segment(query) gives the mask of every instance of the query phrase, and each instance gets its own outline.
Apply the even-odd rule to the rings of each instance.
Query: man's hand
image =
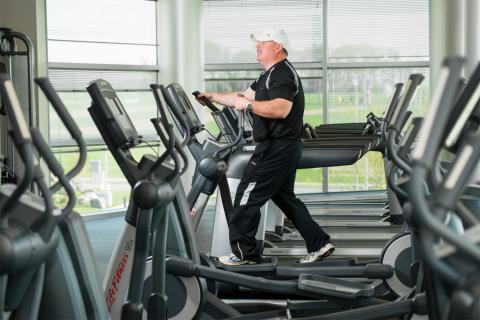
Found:
[[[245,110],[247,106],[250,101],[250,100],[245,97],[241,94],[238,94],[238,95],[235,100],[234,108],[239,111]]]
[[[199,103],[203,105],[205,104],[201,100],[201,98],[209,100],[211,102],[215,102],[227,107],[235,107],[236,103],[239,98],[239,93],[242,97],[242,101],[246,101],[245,106],[240,106],[240,102],[237,106],[245,108],[245,107],[249,100],[244,97],[242,93],[232,92],[228,93],[208,92],[201,92],[196,98]],[[252,90],[250,89],[245,91],[247,94],[251,94]],[[246,96],[249,98],[249,95]]]
[[[214,102],[214,93],[212,92],[203,92],[196,96],[196,100],[201,104],[205,106],[205,103],[199,98],[203,98],[206,99],[211,102]]]

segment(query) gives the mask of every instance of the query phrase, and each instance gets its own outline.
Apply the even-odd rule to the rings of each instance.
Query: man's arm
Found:
[[[255,91],[248,87],[243,93],[235,92],[227,93],[205,92],[200,93],[197,97],[205,97],[210,101],[215,102],[228,107],[234,107],[238,99],[239,94],[244,96],[249,100],[253,100],[255,97]]]
[[[239,97],[236,102],[234,106],[237,110],[245,110],[249,102],[253,105],[252,112],[256,114],[265,118],[278,119],[283,119],[287,117],[292,107],[292,102],[288,100],[281,98],[277,98],[272,100],[264,101],[259,101],[253,100],[251,101],[245,97]]]

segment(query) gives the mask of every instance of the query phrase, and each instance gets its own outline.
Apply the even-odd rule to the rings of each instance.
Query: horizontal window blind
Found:
[[[80,63],[101,64],[146,65],[156,65],[157,61],[157,54],[155,46],[146,45],[107,43],[73,42],[67,41],[48,40],[49,54],[49,61],[61,63]]]
[[[152,92],[127,92],[117,91],[118,96],[137,130],[139,134],[146,136],[156,136],[156,132],[150,120],[152,118],[157,117],[157,107]],[[86,139],[88,145],[93,140],[103,143],[101,136],[88,111],[91,104],[91,99],[87,92],[60,92],[60,96],[65,105],[81,129],[84,139]],[[50,142],[56,145],[71,141],[70,135],[55,112],[50,112]]]
[[[97,79],[102,79],[108,81],[116,91],[119,90],[141,90],[150,91],[150,84],[157,83],[157,72],[131,71],[113,71],[89,70],[49,69],[49,75],[50,79],[56,90],[65,91],[84,91],[91,81]]]
[[[322,0],[300,0],[296,1],[288,0],[268,0],[264,1],[242,0],[205,0],[204,4],[203,19],[204,23],[205,59],[206,64],[215,63],[256,63],[255,47],[250,38],[251,33],[261,32],[270,29],[284,29],[289,36],[291,48],[288,53],[290,61],[315,62],[321,61],[322,55]]]
[[[155,2],[142,0],[47,0],[47,15],[48,39],[53,40],[86,41],[92,42],[145,44],[156,45],[156,21]]]
[[[157,61],[156,54],[156,17],[155,2],[142,0],[73,0],[69,1],[57,0],[47,0],[47,21],[49,56],[49,62],[90,63],[107,64],[155,65]]]
[[[429,52],[428,0],[329,0],[328,5],[328,52],[329,62],[340,61],[346,62],[371,61],[386,61],[429,60]]]

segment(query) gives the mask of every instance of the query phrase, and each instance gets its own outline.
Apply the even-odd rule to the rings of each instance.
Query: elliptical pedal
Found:
[[[299,276],[298,287],[302,290],[341,298],[350,299],[354,299],[362,297],[372,297],[375,292],[375,286],[372,284],[367,284],[355,282],[329,277],[317,275],[303,274]]]

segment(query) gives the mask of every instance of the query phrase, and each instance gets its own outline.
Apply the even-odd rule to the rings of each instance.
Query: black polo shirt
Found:
[[[250,88],[255,91],[255,100],[262,101],[273,100],[277,98],[285,99],[292,102],[292,107],[286,118],[282,119],[268,119],[252,113],[253,121],[253,137],[256,142],[260,142],[271,139],[276,139],[295,140],[301,138],[303,123],[303,117],[305,104],[303,88],[299,77],[295,70],[288,60],[286,59],[277,63],[266,71],[260,74],[256,81],[251,84]]]

